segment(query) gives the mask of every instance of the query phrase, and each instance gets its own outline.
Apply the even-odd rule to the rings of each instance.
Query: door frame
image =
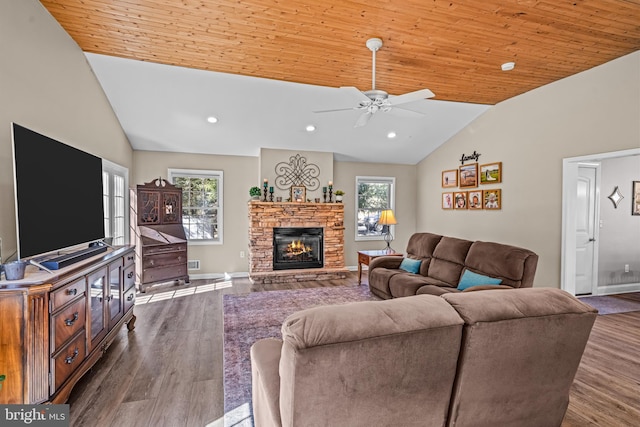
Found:
[[[606,159],[636,155],[640,155],[640,148],[603,153],[563,159],[562,184],[562,237],[561,260],[561,288],[575,296],[576,257],[575,252],[576,244],[575,235],[577,200],[576,190],[578,175],[578,168],[580,164],[597,162]],[[596,221],[597,235],[599,230],[599,212],[596,212]],[[597,295],[597,282],[595,288],[591,295]],[[594,261],[597,261],[598,255],[594,253]],[[597,174],[597,180],[599,181],[599,174]]]

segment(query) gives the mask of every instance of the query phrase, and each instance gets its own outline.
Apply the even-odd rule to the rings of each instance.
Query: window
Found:
[[[378,223],[381,211],[387,209],[394,209],[395,189],[395,177],[368,177],[358,176],[356,179],[356,191],[357,195],[356,208],[356,240],[382,240],[385,232],[384,227]]]
[[[222,196],[223,182],[223,171],[169,169],[169,181],[181,188],[183,193],[182,208],[182,218],[186,236],[190,243],[210,243],[219,244],[223,242],[222,236],[223,224],[223,200]]]
[[[105,237],[111,240],[111,245],[126,245],[129,241],[129,231],[127,209],[129,205],[128,188],[128,169],[104,159],[103,160],[103,191],[104,217]]]

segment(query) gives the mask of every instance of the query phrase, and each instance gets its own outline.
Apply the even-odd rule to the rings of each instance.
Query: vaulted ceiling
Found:
[[[383,0],[41,0],[41,2],[74,40],[87,53],[207,71],[329,87],[354,86],[362,90],[370,89],[372,84],[371,52],[364,46],[367,39],[378,36],[384,45],[376,54],[376,87],[397,95],[429,87],[435,94],[433,100],[492,105],[544,85],[591,68],[640,49],[640,2],[635,0]],[[501,63],[514,62],[516,67],[510,72],[501,72]]]

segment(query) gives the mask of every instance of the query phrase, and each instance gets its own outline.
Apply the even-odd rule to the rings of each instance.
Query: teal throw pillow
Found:
[[[408,272],[413,273],[418,273],[420,268],[421,262],[421,260],[419,260],[408,258],[403,258],[399,268]]]
[[[490,277],[475,273],[469,270],[465,270],[463,275],[458,285],[457,289],[461,291],[474,286],[491,285],[500,285],[503,279],[499,279]]]

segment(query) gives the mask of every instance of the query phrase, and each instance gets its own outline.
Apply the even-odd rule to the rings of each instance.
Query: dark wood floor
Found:
[[[163,285],[138,295],[138,304],[135,308],[137,319],[135,330],[130,333],[124,328],[103,357],[75,387],[69,400],[72,426],[93,427],[165,426],[169,427],[196,426],[223,427],[223,357],[222,294],[322,286],[357,286],[357,273],[350,273],[346,280],[283,285],[253,286],[246,278],[212,283],[196,281],[184,286]],[[640,312],[599,316],[595,325],[572,389],[570,405],[562,427],[608,426],[615,427],[640,425]]]

